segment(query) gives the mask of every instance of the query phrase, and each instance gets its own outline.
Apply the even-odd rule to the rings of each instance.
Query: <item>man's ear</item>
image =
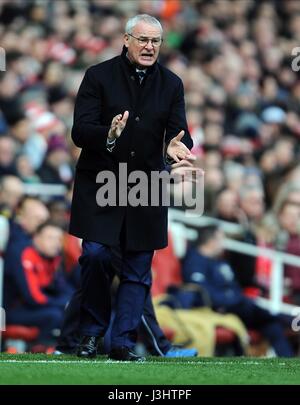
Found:
[[[125,33],[123,38],[124,40],[124,44],[127,49],[129,45],[128,44],[129,38],[128,34]]]

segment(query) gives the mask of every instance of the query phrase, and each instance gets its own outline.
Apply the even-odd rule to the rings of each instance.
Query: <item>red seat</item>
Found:
[[[252,345],[256,345],[260,343],[263,339],[263,338],[259,331],[255,330],[248,330],[248,331],[250,338],[250,342]]]
[[[173,341],[175,335],[175,331],[172,329],[167,327],[163,327],[165,328],[162,328],[164,334],[167,339],[171,342]]]
[[[169,232],[168,237],[169,243],[167,247],[163,249],[156,251],[153,258],[152,265],[153,282],[152,284],[151,293],[153,297],[163,294],[167,293],[168,287],[173,286],[178,286],[182,284],[181,267],[179,259],[176,256],[174,252],[171,234]]]
[[[19,339],[24,341],[27,342],[35,340],[38,337],[39,333],[39,328],[35,327],[31,327],[19,325],[8,325],[3,333],[4,340],[5,339],[15,339],[15,340]]]
[[[217,327],[216,330],[216,344],[219,345],[223,345],[232,344],[236,339],[236,334],[232,331],[223,327]]]
[[[217,327],[216,330],[216,343],[219,344],[229,344],[233,343],[236,338],[236,336],[234,332],[223,327]],[[250,339],[250,343],[253,345],[257,345],[261,342],[263,338],[259,331],[255,330],[248,330],[249,335]]]

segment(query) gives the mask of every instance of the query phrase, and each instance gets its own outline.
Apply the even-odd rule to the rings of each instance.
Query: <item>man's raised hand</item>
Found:
[[[128,117],[129,117],[129,112],[126,110],[123,115],[121,114],[116,115],[113,119],[112,121],[110,131],[109,129],[108,139],[111,140],[111,141],[116,139],[119,138],[126,125]]]
[[[181,140],[183,138],[184,134],[184,130],[181,130],[178,135],[171,140],[166,151],[168,156],[177,162],[177,163],[184,159],[185,160],[195,160],[196,158]]]

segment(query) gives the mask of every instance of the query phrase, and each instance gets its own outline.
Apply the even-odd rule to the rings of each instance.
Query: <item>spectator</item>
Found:
[[[211,225],[200,229],[197,248],[189,250],[184,261],[183,268],[183,280],[187,283],[193,283],[199,285],[205,289],[209,295],[213,309],[227,313],[232,313],[238,316],[248,328],[257,329],[267,338],[278,356],[288,357],[293,356],[293,351],[289,343],[284,334],[284,330],[279,317],[260,307],[251,299],[244,296],[240,287],[235,278],[234,273],[228,263],[220,258],[223,251],[223,235],[217,226]]]
[[[5,255],[12,256],[18,256],[24,249],[32,244],[32,234],[36,231],[37,227],[47,220],[49,216],[49,213],[45,205],[38,199],[34,197],[25,196],[20,202],[18,207],[16,211],[16,215],[15,220],[11,221],[10,231],[10,235],[8,245],[6,250]]]
[[[239,190],[239,205],[240,209],[238,214],[239,222],[243,228],[243,232],[240,238],[241,241],[255,245],[257,244],[257,227],[262,219],[264,212],[264,194],[262,189],[256,185],[246,185]],[[236,279],[243,288],[251,286],[256,286],[255,271],[256,260],[255,257],[235,252],[229,252],[227,254],[227,258],[231,265],[235,273]]]
[[[41,182],[39,177],[35,172],[29,159],[27,155],[19,155],[16,160],[16,165],[17,173],[20,178],[25,183],[37,183]]]
[[[287,201],[282,206],[279,212],[278,222],[280,227],[274,245],[278,249],[293,255],[300,256],[300,205]],[[288,295],[297,306],[300,302],[300,271],[299,267],[291,265],[285,265],[285,273],[286,283],[288,287]]]
[[[41,180],[45,183],[64,184],[68,184],[72,179],[73,174],[70,165],[70,158],[67,147],[66,143],[62,136],[55,135],[51,137],[50,141],[49,141],[47,154],[44,162],[38,172]]]
[[[216,209],[215,216],[220,219],[229,222],[239,222],[239,217],[240,209],[238,205],[238,196],[236,192],[227,188],[220,191],[217,197],[216,202]]]
[[[0,250],[1,256],[5,249],[6,249],[9,237],[9,220],[13,215],[15,209],[18,203],[22,196],[23,192],[23,185],[21,181],[15,176],[7,175],[0,178]],[[1,143],[1,137],[0,140]]]
[[[12,217],[14,211],[23,195],[24,191],[23,184],[18,177],[10,175],[0,178],[0,208],[1,214],[9,218]]]
[[[15,175],[16,173],[15,162],[16,152],[15,143],[13,139],[11,137],[7,136],[4,136],[0,137],[0,176],[9,175]]]
[[[6,311],[6,319],[8,324],[13,324],[38,327],[40,331],[38,342],[47,345],[52,345],[55,341],[54,330],[60,328],[63,315],[63,310],[70,297],[71,292],[59,271],[59,267],[61,260],[61,255],[63,232],[58,226],[50,222],[47,222],[40,225],[35,231],[33,239],[33,245],[25,248],[18,255],[7,253],[5,259],[5,287],[4,307]]]

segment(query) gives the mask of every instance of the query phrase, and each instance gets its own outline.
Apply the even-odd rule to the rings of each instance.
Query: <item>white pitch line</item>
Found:
[[[257,361],[247,361],[243,362],[227,361],[222,362],[222,361],[211,362],[199,361],[193,361],[171,362],[162,362],[152,361],[138,362],[124,361],[104,360],[100,361],[86,360],[26,360],[8,359],[0,360],[0,364],[2,363],[21,364],[52,364],[50,363],[59,364],[95,364],[93,365],[102,364],[118,364],[135,364],[146,365],[148,364],[155,365],[202,365],[200,366],[206,365],[259,365],[259,366],[263,364],[263,362]],[[288,363],[282,362],[277,364],[280,366],[286,366]]]

